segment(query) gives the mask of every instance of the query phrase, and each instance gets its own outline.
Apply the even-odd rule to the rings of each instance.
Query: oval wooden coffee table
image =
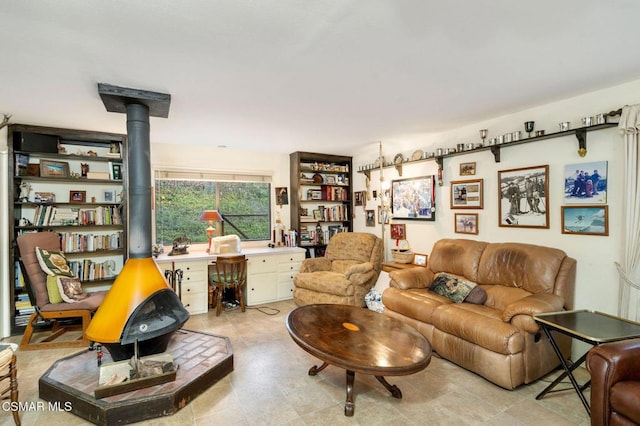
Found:
[[[396,398],[402,398],[402,393],[398,387],[387,382],[383,376],[409,375],[420,371],[427,367],[431,359],[431,347],[428,341],[416,330],[398,320],[367,309],[343,305],[323,304],[316,304],[296,308],[288,314],[286,322],[288,331],[295,342],[307,352],[323,361],[323,365],[311,367],[307,374],[314,376],[330,364],[346,370],[346,395],[345,416],[353,416],[355,406],[353,392],[355,373],[371,374]]]

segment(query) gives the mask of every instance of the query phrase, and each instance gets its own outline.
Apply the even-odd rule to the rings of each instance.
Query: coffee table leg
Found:
[[[346,397],[345,412],[345,416],[349,417],[353,416],[355,407],[353,395],[353,391],[355,375],[355,372],[348,370],[346,372]]]
[[[386,381],[386,379],[382,376],[375,376],[378,381],[390,392],[393,397],[400,399],[402,398],[402,393],[400,389],[395,385],[392,385]]]
[[[314,376],[320,372],[328,366],[329,364],[325,362],[323,362],[323,363],[320,367],[314,366],[309,369],[308,374],[308,375],[313,376]]]

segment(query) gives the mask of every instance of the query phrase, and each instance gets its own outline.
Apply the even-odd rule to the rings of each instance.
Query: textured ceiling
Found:
[[[152,143],[225,145],[230,148],[289,152],[300,150],[345,153],[374,141],[440,131],[640,78],[640,2],[633,0],[539,0],[535,2],[504,0],[423,0],[311,1],[295,0],[4,0],[0,12],[0,53],[4,63],[0,68],[0,112],[12,113],[14,122],[125,132],[124,116],[106,111],[97,93],[97,82],[167,93],[173,97],[168,119],[151,119]]]

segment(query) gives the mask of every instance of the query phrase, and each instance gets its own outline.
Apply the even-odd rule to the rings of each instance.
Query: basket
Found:
[[[404,242],[402,249],[399,243],[398,248],[391,249],[391,257],[393,257],[393,261],[397,263],[409,263],[413,262],[413,252],[407,240],[399,240]]]

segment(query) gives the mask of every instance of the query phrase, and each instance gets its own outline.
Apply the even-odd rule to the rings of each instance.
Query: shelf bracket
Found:
[[[586,133],[587,133],[585,129],[577,129],[575,133],[576,139],[577,137],[579,147],[578,152],[579,156],[581,157],[585,157],[587,153],[587,137]]]
[[[500,151],[500,146],[495,145],[490,148],[492,153],[494,156],[494,161],[498,164],[501,160],[500,154],[501,150]]]
[[[400,177],[402,177],[402,173],[403,167],[402,169],[402,164],[396,164],[395,167]]]

